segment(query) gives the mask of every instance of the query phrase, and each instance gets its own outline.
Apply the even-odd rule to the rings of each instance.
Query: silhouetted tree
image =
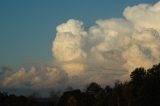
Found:
[[[145,106],[158,105],[156,106],[160,105],[159,99],[160,97],[160,64],[156,65],[153,66],[153,67],[147,70],[147,76],[145,84],[145,90],[144,88],[145,94],[145,102],[147,102],[147,105]]]
[[[96,84],[98,83],[93,82],[90,84],[89,85],[87,88],[87,92],[96,93],[100,91],[101,90],[103,89],[99,86],[101,85]]]
[[[51,92],[50,90],[49,97],[49,101],[52,106],[56,106],[58,102],[59,98],[58,94],[53,90]]]
[[[103,89],[100,85],[94,82],[91,83],[87,86],[86,91],[82,92],[79,89],[77,90],[70,89],[70,91],[64,92],[62,96],[60,98],[58,104],[58,106],[160,106],[160,101],[159,103],[160,95],[160,64],[158,64],[147,70],[143,68],[137,68],[130,74],[131,80],[126,82],[123,82],[117,81],[113,87],[107,86]],[[40,99],[37,95],[37,93],[33,93],[31,96],[27,97],[23,96],[19,96],[13,95],[14,94],[9,95],[6,93],[0,92],[0,106],[51,106],[57,106],[56,101],[57,103],[58,98],[57,94],[53,91],[51,91],[48,100],[49,101],[43,102],[43,98]]]

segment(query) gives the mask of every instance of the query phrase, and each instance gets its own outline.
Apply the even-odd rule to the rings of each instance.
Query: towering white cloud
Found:
[[[24,88],[29,87],[34,89],[45,88],[63,88],[69,85],[75,87],[79,87],[86,84],[94,81],[104,85],[109,84],[116,80],[126,80],[131,72],[137,67],[143,67],[148,68],[157,63],[160,62],[160,35],[159,37],[160,29],[160,2],[153,5],[147,4],[140,4],[132,7],[128,7],[123,11],[124,18],[115,18],[103,20],[97,20],[95,25],[91,26],[90,28],[86,29],[82,21],[77,20],[73,19],[69,19],[68,21],[57,26],[57,31],[55,40],[53,42],[53,46],[52,50],[54,58],[53,62],[54,64],[52,68],[47,67],[39,68],[39,69],[32,67],[29,71],[23,68],[16,72],[7,72],[2,75],[0,73],[0,87],[11,87]]]
[[[77,20],[70,19],[67,23],[64,23],[58,26],[57,27],[57,35],[55,41],[53,43],[53,52],[54,56],[60,63],[65,70],[69,73],[70,73],[69,76],[72,76],[77,74],[84,70],[84,68],[83,64],[75,62],[77,61],[82,60],[85,58],[86,58],[86,54],[82,48],[83,45],[82,41],[85,36],[86,36],[86,32],[85,32],[83,27],[83,23]],[[74,62],[70,62],[73,61],[75,61]]]
[[[159,35],[160,29],[160,2],[153,5],[147,4],[141,4],[131,7],[127,7],[124,11],[124,18],[116,18],[101,20],[96,21],[96,25],[90,27],[89,30],[84,30],[84,26],[82,22],[77,20],[71,19],[57,27],[57,32],[55,40],[53,42],[53,55],[58,62],[59,60],[62,65],[63,69],[67,72],[69,76],[80,76],[84,73],[86,75],[89,80],[90,72],[96,73],[90,77],[93,77],[93,81],[96,81],[95,77],[99,80],[102,80],[101,74],[105,74],[115,76],[111,74],[116,74],[115,79],[122,78],[127,75],[137,67],[143,67],[148,68],[155,64],[159,62],[160,58],[160,39]],[[109,78],[105,78],[105,80],[110,80]],[[124,74],[118,74],[122,72]],[[113,79],[114,81],[114,76]]]
[[[153,5],[147,4],[140,4],[132,7],[128,7],[125,9],[123,15],[124,13],[125,18],[133,23],[134,23],[134,25],[137,30],[141,30],[147,28],[153,28],[157,30],[159,30],[160,26],[159,22],[160,12],[160,2],[157,2],[157,3]]]

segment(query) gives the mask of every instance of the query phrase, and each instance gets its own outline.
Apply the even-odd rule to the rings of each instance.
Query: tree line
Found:
[[[61,96],[56,95],[53,91],[51,97],[46,99],[46,100],[41,99],[30,96],[30,97],[11,95],[7,95],[4,93],[0,92],[0,106],[51,106],[160,106],[160,64],[157,65],[155,65],[151,68],[146,70],[143,67],[137,68],[130,74],[130,80],[125,82],[123,82],[117,81],[114,85],[113,87],[106,85],[104,89],[98,84],[94,82],[90,83],[87,87],[85,91],[82,91],[78,89],[64,92]]]

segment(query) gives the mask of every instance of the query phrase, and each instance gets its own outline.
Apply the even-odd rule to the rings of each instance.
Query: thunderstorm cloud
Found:
[[[28,87],[33,89],[46,88],[63,88],[67,86],[80,87],[94,81],[104,85],[113,83],[116,80],[126,80],[129,78],[129,74],[137,67],[141,67],[150,68],[153,64],[157,64],[160,60],[160,35],[159,37],[160,29],[160,2],[153,5],[147,4],[141,4],[131,7],[126,7],[123,13],[124,18],[114,18],[102,20],[97,20],[95,24],[86,29],[85,25],[82,21],[74,19],[70,19],[62,24],[58,25],[56,29],[57,31],[55,39],[53,42],[52,50],[54,59],[53,60],[53,67],[48,67],[44,66],[40,68],[36,68],[33,66],[30,70],[26,70],[23,68],[15,72],[6,72],[0,75],[0,86],[6,88],[12,87],[17,88],[24,88]]]

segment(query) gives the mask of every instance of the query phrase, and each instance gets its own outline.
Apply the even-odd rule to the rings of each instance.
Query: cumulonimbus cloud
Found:
[[[1,77],[0,86],[5,87],[30,87],[35,89],[40,88],[46,87],[51,88],[58,88],[70,85],[74,87],[79,87],[88,83],[93,82],[97,82],[101,84],[110,84],[116,80],[127,80],[130,73],[132,71],[137,67],[143,67],[148,68],[157,63],[160,62],[160,35],[159,37],[160,29],[160,2],[153,5],[147,4],[141,4],[131,7],[126,7],[123,13],[124,18],[114,18],[103,20],[97,20],[96,24],[87,29],[85,29],[84,23],[81,21],[73,19],[69,19],[68,21],[57,26],[57,31],[55,40],[53,42],[52,52],[55,59],[53,61],[54,64],[58,64],[58,67],[48,68],[45,67],[40,70],[38,70],[34,67],[27,71],[23,68],[18,71],[14,73],[4,73]]]
[[[89,77],[94,81],[102,82],[103,78],[107,81],[111,79],[107,77],[106,78],[101,76],[105,75],[107,76],[111,75],[115,79],[119,79],[124,78],[132,71],[137,67],[143,67],[148,68],[155,64],[159,62],[160,58],[160,35],[159,37],[160,29],[160,21],[159,23],[160,15],[160,2],[153,5],[147,4],[140,4],[132,7],[128,7],[124,10],[123,15],[124,13],[124,18],[116,18],[101,20],[96,21],[96,25],[92,26],[87,30],[84,29],[84,25],[82,21],[77,20],[73,19],[69,19],[67,22],[57,26],[57,32],[55,40],[53,42],[53,55],[70,77],[71,76],[87,76],[85,80],[91,79]],[[88,73],[94,73],[95,75],[90,74]]]

